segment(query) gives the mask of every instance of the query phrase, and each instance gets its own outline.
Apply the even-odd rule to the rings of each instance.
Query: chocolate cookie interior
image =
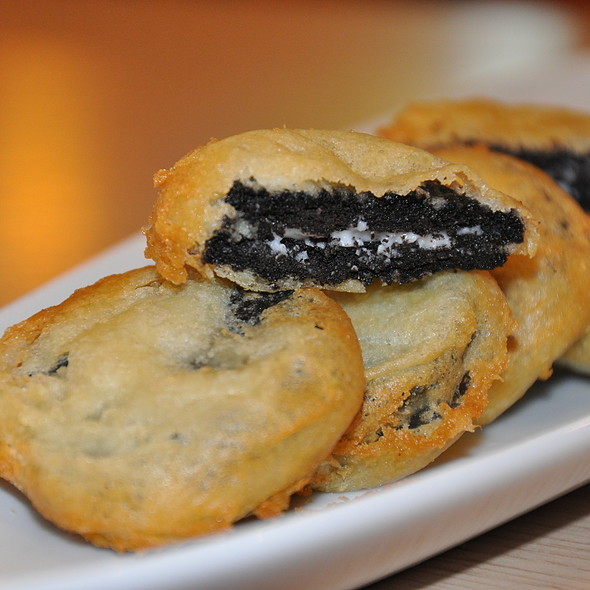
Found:
[[[583,207],[586,211],[590,211],[590,152],[582,153],[577,153],[564,148],[557,148],[553,150],[512,149],[497,145],[489,145],[490,149],[513,156],[526,161],[538,167],[551,177]]]
[[[337,185],[318,188],[313,191],[268,191],[252,179],[247,182],[235,181],[225,199],[235,213],[224,216],[220,226],[206,242],[203,257],[205,263],[230,266],[234,271],[250,270],[271,284],[287,277],[302,281],[310,279],[325,285],[336,285],[348,280],[356,280],[366,286],[378,278],[385,284],[408,282],[445,269],[492,269],[504,263],[512,245],[520,243],[524,240],[524,223],[515,210],[497,211],[436,181],[427,181],[407,194],[386,193],[381,197],[346,186]]]

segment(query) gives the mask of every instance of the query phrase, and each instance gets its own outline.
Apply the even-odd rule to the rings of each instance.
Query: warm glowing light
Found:
[[[101,218],[99,172],[94,152],[100,127],[96,105],[92,100],[92,87],[96,82],[90,79],[81,55],[59,39],[3,39],[0,63],[0,78],[3,82],[0,97],[0,127],[2,134],[0,145],[0,230],[8,243],[16,245],[11,252],[0,252],[0,268],[4,279],[2,299],[8,299],[12,280],[18,281],[21,288],[36,285],[64,269],[63,259],[72,260],[71,249],[80,249],[81,259],[93,250],[93,227],[99,228],[108,221]]]

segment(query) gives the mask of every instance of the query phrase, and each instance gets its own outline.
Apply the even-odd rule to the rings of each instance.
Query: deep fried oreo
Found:
[[[543,170],[577,201],[587,213],[590,209],[590,114],[560,107],[535,104],[512,104],[486,99],[467,99],[412,103],[400,112],[389,125],[380,130],[381,134],[394,140],[401,141],[427,149],[434,149],[455,145],[485,145],[491,150],[509,154],[528,162]],[[590,325],[585,335],[561,356],[559,363],[582,373],[590,374]]]
[[[489,393],[489,405],[480,420],[481,424],[490,422],[517,401],[537,379],[547,379],[551,374],[553,365],[573,344],[583,337],[590,322],[590,219],[575,200],[539,169],[514,157],[491,151],[481,146],[440,149],[435,152],[443,157],[469,165],[490,185],[519,199],[540,221],[538,250],[534,257],[511,256],[505,266],[491,271],[506,295],[512,313],[518,323],[510,348],[508,363],[501,380],[493,385]]]
[[[42,515],[62,528],[79,534],[93,543],[119,550],[134,550],[163,544],[222,529],[250,514],[268,516],[286,509],[290,495],[304,486],[351,421],[361,404],[364,376],[360,349],[349,320],[338,305],[318,290],[311,289],[275,294],[246,293],[215,281],[190,280],[178,287],[164,282],[151,267],[106,278],[8,330],[0,342],[0,475],[22,490]]]
[[[472,430],[487,405],[487,392],[504,368],[507,356],[507,339],[515,328],[505,297],[495,281],[486,272],[457,272],[447,271],[404,286],[370,287],[365,294],[338,293],[332,294],[351,318],[362,348],[367,382],[363,405],[359,414],[334,449],[330,458],[322,463],[312,480],[312,486],[325,491],[340,491],[362,489],[390,482],[413,473],[429,464],[465,432]]]
[[[307,286],[361,292],[376,279],[385,284],[409,282],[448,268],[489,269],[502,265],[511,252],[531,252],[535,242],[528,230],[528,214],[514,201],[480,184],[465,167],[445,162],[421,150],[365,134],[350,132],[276,129],[250,132],[213,142],[188,154],[170,169],[155,175],[159,193],[146,234],[148,242],[146,254],[155,260],[159,271],[172,282],[182,283],[192,268],[208,278],[218,274],[252,290],[274,291]]]

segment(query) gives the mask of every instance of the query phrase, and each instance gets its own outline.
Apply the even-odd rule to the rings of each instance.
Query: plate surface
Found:
[[[523,400],[494,423],[479,432],[465,436],[432,466],[396,484],[355,494],[317,494],[280,518],[267,521],[246,520],[228,532],[140,555],[120,555],[93,547],[58,531],[38,517],[19,493],[7,484],[0,484],[0,590],[130,590],[239,589],[248,590],[316,588],[326,590],[352,589],[412,565],[590,481],[590,380],[558,372],[548,382],[537,384]],[[0,331],[44,307],[60,302],[78,287],[91,283],[103,276],[143,265],[143,239],[139,234],[0,311]],[[484,94],[506,99],[559,102],[580,108],[590,103],[590,60],[581,59],[505,85],[476,85],[454,90],[453,95]]]

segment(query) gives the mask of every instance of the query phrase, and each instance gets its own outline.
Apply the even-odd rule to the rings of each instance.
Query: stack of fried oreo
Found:
[[[8,330],[0,342],[0,475],[24,491],[38,511],[54,523],[99,545],[122,551],[144,549],[223,529],[246,516],[268,517],[286,510],[293,493],[358,490],[389,483],[427,466],[463,434],[498,417],[582,340],[590,322],[589,221],[579,204],[546,173],[520,159],[538,146],[522,144],[515,158],[497,137],[451,135],[440,141],[413,132],[401,118],[376,135],[345,131],[275,129],[249,132],[202,146],[154,177],[159,193],[146,229],[147,255],[156,265],[105,278]],[[431,129],[442,129],[433,104]]]

